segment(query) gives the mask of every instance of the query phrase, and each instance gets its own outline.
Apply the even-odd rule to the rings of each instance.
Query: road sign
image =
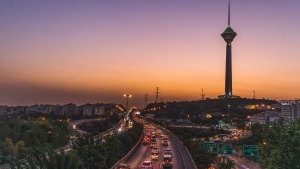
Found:
[[[203,150],[204,149],[209,153],[217,153],[217,147],[216,143],[212,142],[203,142],[202,145]]]
[[[256,145],[243,145],[243,155],[246,156],[258,156],[258,146]]]
[[[219,144],[218,149],[218,153],[223,154],[232,154],[232,145],[230,144]]]

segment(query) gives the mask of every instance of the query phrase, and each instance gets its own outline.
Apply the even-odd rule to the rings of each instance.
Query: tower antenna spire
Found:
[[[230,28],[230,0],[229,0],[228,7],[228,25]]]

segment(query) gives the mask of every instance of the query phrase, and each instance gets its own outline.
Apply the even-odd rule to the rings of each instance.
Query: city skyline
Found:
[[[224,40],[219,36],[227,24],[227,0],[203,1],[99,1],[95,2],[69,1],[37,1],[29,0],[20,2],[14,1],[4,1],[0,2],[1,39],[0,44],[0,105],[26,105],[38,103],[61,104],[71,103],[82,104],[89,102],[121,103],[125,106],[126,100],[122,94],[133,94],[128,105],[143,107],[145,93],[149,94],[149,103],[154,101],[155,87],[159,87],[164,101],[200,100],[202,87],[207,98],[215,98],[224,92],[224,83],[225,57]],[[238,34],[233,43],[233,90],[235,95],[248,98],[253,98],[253,90],[256,90],[256,98],[283,99],[294,99],[300,97],[299,60],[299,31],[300,2],[296,0],[291,0],[287,3],[279,0],[270,2],[255,0],[249,2],[231,0],[231,25]]]

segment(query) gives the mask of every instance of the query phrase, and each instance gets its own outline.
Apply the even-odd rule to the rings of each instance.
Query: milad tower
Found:
[[[220,98],[240,98],[239,96],[233,95],[232,88],[232,55],[231,44],[233,40],[237,34],[230,26],[230,0],[229,0],[228,7],[228,26],[224,32],[221,35],[225,41],[226,43],[226,64],[225,83],[225,94],[223,95],[217,96]]]

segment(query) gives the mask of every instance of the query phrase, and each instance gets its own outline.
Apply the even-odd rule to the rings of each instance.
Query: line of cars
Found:
[[[168,146],[168,136],[160,133],[156,131],[156,128],[150,125],[145,124],[144,127],[144,129],[145,133],[143,141],[143,145],[147,145],[150,142],[151,160],[158,160],[159,158],[159,148],[158,148],[156,139],[158,135],[163,140],[162,143],[163,146],[166,147]],[[172,168],[172,150],[169,148],[165,148],[165,150],[163,154],[163,159],[162,164],[164,168]],[[141,165],[140,167],[143,168],[153,168],[153,162],[151,161],[144,161]]]
[[[163,157],[162,164],[163,168],[172,168],[172,151],[169,147],[168,149],[169,142],[168,141],[168,136],[157,132],[156,128],[148,124],[145,124],[144,127],[144,135],[142,143],[144,145],[149,145],[150,143],[151,160],[145,161],[143,161],[139,167],[139,168],[144,169],[153,169],[154,165],[152,161],[153,160],[159,160],[159,153],[160,153],[159,149],[157,145],[157,137],[160,137],[162,140],[162,144],[165,148],[166,147],[163,152]],[[130,166],[126,164],[119,164],[117,168],[118,169],[130,169]]]

